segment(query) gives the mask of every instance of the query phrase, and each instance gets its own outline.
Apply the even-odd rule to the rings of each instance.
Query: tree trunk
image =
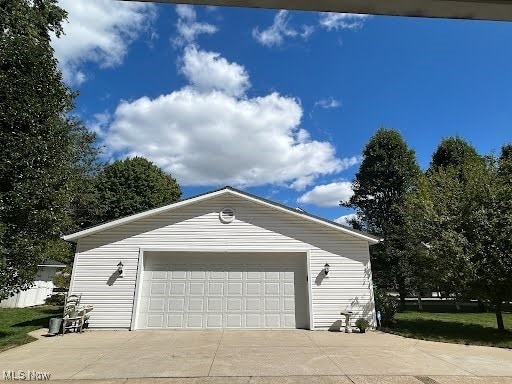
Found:
[[[500,301],[497,305],[496,303],[496,314],[497,326],[499,331],[504,332],[505,330],[502,314],[502,304]]]
[[[477,304],[478,302],[478,311],[481,313],[486,312],[486,310],[484,302],[482,300],[478,299]]]
[[[405,310],[406,303],[405,298],[406,300],[406,292],[404,288],[400,286],[399,287],[398,292],[399,290],[400,306],[400,310],[403,311]]]
[[[419,291],[417,297],[418,303],[418,307],[420,311],[423,311],[423,307],[421,294]]]

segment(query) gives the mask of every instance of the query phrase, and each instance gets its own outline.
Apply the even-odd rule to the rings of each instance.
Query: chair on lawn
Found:
[[[73,330],[76,332],[83,332],[83,329],[88,323],[90,316],[89,312],[93,310],[93,305],[80,305],[82,295],[70,294],[65,299],[64,311],[63,315],[62,336],[68,330]]]
[[[77,306],[80,304],[81,296],[83,295],[69,294],[65,297],[65,300],[64,307],[69,304],[73,304]]]
[[[62,330],[62,336],[68,330],[73,330],[76,332],[82,332],[85,320],[85,310],[76,305],[76,304],[72,302],[66,304],[64,308],[64,312]]]

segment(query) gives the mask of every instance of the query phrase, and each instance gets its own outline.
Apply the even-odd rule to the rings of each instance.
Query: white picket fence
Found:
[[[22,291],[15,295],[7,299],[0,302],[0,308],[21,308],[44,304],[46,298],[52,295],[54,285],[52,280],[59,266],[49,266],[45,265],[41,267],[40,265],[32,287],[25,291]]]

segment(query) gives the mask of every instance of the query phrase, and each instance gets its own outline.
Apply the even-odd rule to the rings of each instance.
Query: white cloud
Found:
[[[312,184],[318,176],[335,174],[354,164],[354,158],[341,159],[336,157],[335,149],[330,143],[313,140],[308,132],[300,126],[303,110],[297,99],[276,92],[258,97],[250,97],[245,93],[250,86],[249,76],[244,66],[227,60],[218,53],[201,50],[193,42],[197,34],[180,33],[181,42],[184,46],[183,55],[179,60],[179,70],[188,79],[188,85],[155,98],[144,97],[134,100],[120,102],[112,116],[105,114],[97,115],[90,124],[99,134],[108,151],[106,155],[113,159],[143,155],[177,178],[182,185],[218,185],[231,184],[239,187],[272,184],[301,190]],[[178,26],[198,24],[194,9],[187,6],[176,7],[179,16]]]
[[[336,173],[344,169],[346,162],[335,157],[335,150],[330,143],[301,138],[303,132],[299,127],[302,111],[296,100],[276,93],[251,99],[241,99],[216,91],[204,93],[185,88],[154,99],[144,97],[132,102],[124,102],[119,105],[105,140],[111,151],[129,156],[141,155],[150,159],[174,175],[183,185],[209,185],[230,184],[241,186],[290,183],[303,186],[312,182],[317,176]]]
[[[260,30],[258,26],[252,30],[252,34],[255,40],[261,44],[269,47],[282,45],[286,38],[297,38],[308,39],[315,30],[315,27],[311,25],[303,25],[299,28],[290,26],[290,21],[289,12],[285,10],[281,10],[276,14],[272,25],[265,29]],[[366,20],[372,16],[365,14],[339,13],[321,12],[319,18],[319,23],[320,27],[328,30],[355,29],[362,28]]]
[[[197,90],[202,91],[219,90],[233,96],[242,96],[250,84],[249,77],[244,67],[236,63],[230,63],[218,53],[199,50],[194,46],[187,46],[185,50],[182,62],[181,72],[187,77],[189,81]]]
[[[183,19],[191,21],[195,21],[196,17],[196,13],[192,5],[181,4],[177,4],[175,9],[180,19]]]
[[[176,10],[178,17],[177,27],[178,37],[173,40],[176,45],[180,46],[193,43],[200,34],[213,34],[219,31],[217,27],[209,23],[199,22],[196,20],[197,16],[194,7],[190,5],[177,5]]]
[[[297,202],[304,204],[310,204],[325,207],[334,207],[339,206],[340,201],[347,201],[353,194],[352,183],[348,181],[341,181],[328,184],[315,186],[312,190],[307,192],[298,198]],[[353,165],[357,162],[357,158],[353,157],[347,164]]]
[[[320,25],[328,30],[353,29],[357,29],[362,27],[364,23],[370,16],[365,14],[338,13],[337,13],[324,12],[320,14]]]
[[[69,0],[59,0],[59,5],[68,12],[68,23],[64,24],[65,35],[58,39],[52,37],[52,44],[65,80],[69,85],[79,85],[87,79],[87,74],[83,68],[84,64],[90,62],[98,64],[102,68],[112,67],[122,63],[130,45],[148,25],[155,15],[155,8],[152,4],[132,2],[121,2],[109,0],[89,0],[85,1]]]
[[[312,175],[308,176],[305,176],[298,179],[294,181],[290,184],[290,187],[298,191],[301,191],[305,189],[315,181],[316,176]]]
[[[289,20],[288,11],[282,10],[276,14],[272,25],[266,29],[261,30],[257,27],[253,29],[252,34],[256,41],[265,46],[278,46],[282,44],[287,37],[292,38],[301,37],[299,38],[307,39],[314,31],[314,27],[306,25],[304,25],[299,29],[294,28],[289,25]]]
[[[353,157],[345,158],[343,160],[345,170],[346,169],[358,164],[361,160],[361,156],[351,156]]]
[[[112,118],[112,117],[108,111],[101,113],[97,113],[93,115],[93,118],[87,121],[86,125],[88,129],[96,134],[99,139],[102,139],[107,128]]]
[[[240,187],[270,184],[285,185],[300,190],[313,183],[318,176],[337,173],[354,164],[354,158],[341,159],[336,157],[335,149],[330,143],[313,140],[307,131],[300,127],[303,111],[297,99],[275,93],[259,97],[250,98],[242,92],[250,83],[244,66],[229,62],[217,53],[201,51],[196,47],[185,48],[182,70],[192,84],[183,88],[155,98],[142,97],[133,101],[124,101],[119,104],[103,137],[111,157],[144,156],[175,176],[182,185],[215,185],[232,184]],[[216,80],[206,80],[201,76],[207,67]]]
[[[345,215],[335,219],[335,223],[336,222],[343,225],[351,226],[350,221],[354,219],[357,219],[357,214],[353,213],[351,214]]]
[[[334,97],[330,97],[328,98],[322,99],[315,102],[315,105],[324,109],[333,109],[338,108],[342,105],[340,101],[333,98]]]

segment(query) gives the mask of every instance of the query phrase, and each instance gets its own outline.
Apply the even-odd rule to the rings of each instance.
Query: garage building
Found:
[[[90,321],[90,328],[158,329],[195,328],[292,328],[319,329],[340,328],[340,311],[354,311],[353,322],[362,316],[375,325],[375,315],[369,247],[380,241],[371,235],[230,187],[226,187],[172,204],[93,227],[64,237],[66,241],[77,242],[70,292],[82,295],[82,303],[94,305]]]

